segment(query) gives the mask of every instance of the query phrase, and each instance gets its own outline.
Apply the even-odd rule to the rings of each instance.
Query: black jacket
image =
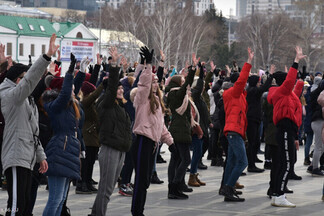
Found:
[[[110,66],[109,70],[109,74],[108,85],[104,94],[103,98],[98,106],[99,122],[100,126],[99,135],[100,145],[106,145],[119,151],[128,152],[131,146],[132,141],[131,130],[131,124],[129,116],[125,110],[123,105],[121,101],[116,99],[117,93],[119,77],[119,68]]]
[[[247,88],[247,94],[246,99],[248,104],[247,117],[248,121],[256,121],[254,122],[260,123],[262,118],[261,99],[263,93],[267,91],[269,89],[273,79],[272,75],[269,75],[268,79],[267,80],[262,86],[258,87],[255,86]]]
[[[323,120],[322,113],[322,107],[318,104],[317,99],[321,92],[324,90],[322,86],[320,84],[317,89],[316,89],[310,93],[310,101],[312,116],[312,120],[310,121]]]

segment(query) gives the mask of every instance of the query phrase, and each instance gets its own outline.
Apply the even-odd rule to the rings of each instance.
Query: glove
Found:
[[[104,89],[106,89],[108,85],[108,79],[104,79],[102,82]]]
[[[83,58],[80,64],[80,72],[84,73],[87,71],[85,71],[89,63],[89,61],[87,57]]]
[[[145,60],[145,57],[143,53],[141,53],[143,52],[139,53],[141,58],[140,63],[141,64],[143,65]]]
[[[67,72],[67,73],[72,74],[73,74],[76,62],[76,59],[73,53],[71,53],[70,56],[70,60],[71,60],[69,68]]]
[[[146,64],[151,64],[153,60],[154,50],[153,48],[151,52],[150,52],[148,48],[145,46],[146,47],[141,47],[140,49],[143,54],[144,54],[146,62]]]
[[[94,70],[94,69],[93,65],[89,65],[89,73],[92,74]]]

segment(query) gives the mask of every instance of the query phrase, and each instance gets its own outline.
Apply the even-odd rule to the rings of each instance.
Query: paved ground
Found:
[[[208,216],[215,215],[219,216],[226,215],[299,215],[324,215],[324,202],[321,201],[323,182],[324,178],[318,177],[312,177],[306,172],[306,168],[303,164],[303,146],[298,153],[298,161],[295,169],[297,174],[303,177],[303,181],[290,181],[288,184],[289,188],[294,190],[294,194],[288,195],[288,200],[297,205],[297,207],[292,209],[272,207],[270,204],[270,199],[265,195],[268,188],[269,174],[269,170],[259,174],[254,174],[247,173],[247,176],[240,177],[240,183],[245,185],[245,189],[243,189],[243,196],[247,200],[242,203],[225,203],[222,196],[218,195],[222,171],[222,167],[210,167],[206,170],[200,171],[201,179],[207,183],[206,187],[194,188],[194,192],[189,194],[189,200],[171,200],[167,199],[167,164],[158,164],[157,166],[159,177],[166,182],[160,185],[151,185],[149,189],[145,209],[145,215],[150,216]],[[96,195],[79,195],[75,194],[75,187],[71,186],[68,202],[68,206],[71,210],[72,215],[82,216],[90,213],[90,210]],[[120,196],[116,187],[108,207],[107,215],[116,216],[123,216],[130,215],[131,198]],[[35,216],[41,215],[47,202],[48,194],[44,186],[40,186],[34,212]],[[6,191],[0,191],[0,214],[4,214],[2,209],[6,207],[7,195]],[[99,177],[99,170],[98,163],[95,163],[94,179],[98,181]],[[162,149],[166,153],[162,155],[168,162],[170,156],[165,145]],[[204,159],[204,163],[209,165],[211,162]],[[258,156],[263,160],[263,155]],[[261,168],[261,163],[257,165]]]

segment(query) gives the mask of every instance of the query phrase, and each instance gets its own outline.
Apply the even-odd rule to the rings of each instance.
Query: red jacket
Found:
[[[281,119],[287,118],[292,120],[299,128],[302,122],[302,107],[299,98],[296,93],[300,96],[303,86],[302,81],[298,81],[294,90],[297,74],[297,70],[298,66],[294,63],[293,67],[291,67],[283,84],[279,87],[271,87],[268,94],[267,98],[268,102],[274,106],[273,113],[273,121],[276,126]]]
[[[229,131],[235,132],[241,135],[245,140],[245,133],[247,126],[247,121],[246,114],[247,110],[246,93],[244,89],[246,85],[249,75],[251,68],[251,64],[245,63],[238,79],[235,83],[234,86],[224,91],[223,96],[224,105],[225,113],[225,122],[224,133],[226,136]]]

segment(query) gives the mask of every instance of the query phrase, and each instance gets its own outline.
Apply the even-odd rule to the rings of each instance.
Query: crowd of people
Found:
[[[296,56],[289,70],[277,71],[273,64],[267,72],[251,73],[254,52],[248,47],[248,58],[242,69],[234,62],[232,68],[218,69],[211,60],[209,66],[194,55],[178,73],[176,67],[165,67],[165,54],[161,51],[157,58],[152,50],[142,46],[139,51],[140,61],[130,65],[125,57],[114,47],[109,49],[110,56],[106,63],[98,53],[95,66],[86,56],[79,62],[71,52],[69,69],[62,78],[59,48],[55,43],[56,35],[52,34],[47,53],[27,65],[14,62],[10,56],[5,56],[5,46],[0,45],[0,102],[1,106],[0,125],[2,187],[8,189],[7,215],[32,215],[40,182],[46,182],[49,191],[48,200],[43,212],[44,216],[70,215],[66,202],[68,198],[71,182],[75,185],[77,194],[96,194],[90,215],[106,215],[108,204],[117,182],[120,195],[132,197],[131,214],[135,216],[144,215],[147,190],[151,183],[161,184],[156,169],[156,163],[165,163],[160,154],[161,145],[167,144],[171,155],[168,170],[168,199],[188,199],[192,188],[206,185],[199,176],[198,169],[208,169],[201,161],[206,153],[211,162],[211,166],[224,166],[222,180],[218,193],[224,196],[224,202],[244,202],[241,190],[244,186],[237,181],[244,171],[261,173],[266,169],[271,169],[269,187],[267,194],[271,199],[271,205],[279,207],[297,207],[287,200],[286,194],[293,192],[287,187],[288,179],[302,180],[294,171],[299,145],[305,145],[304,165],[308,166],[305,170],[315,177],[324,177],[323,141],[324,137],[324,80],[321,72],[314,74],[299,70],[299,62],[305,58],[301,48],[296,46]],[[257,156],[263,138],[265,143],[265,158],[264,169],[255,166],[260,160]],[[91,178],[96,159],[99,163],[100,173],[99,185]],[[58,52],[57,60],[53,61],[52,56]],[[190,174],[186,182],[185,175],[189,170]],[[314,151],[309,152],[314,142]],[[152,65],[158,59],[157,67]],[[322,198],[324,202],[324,184]],[[135,173],[132,184],[133,169]]]

